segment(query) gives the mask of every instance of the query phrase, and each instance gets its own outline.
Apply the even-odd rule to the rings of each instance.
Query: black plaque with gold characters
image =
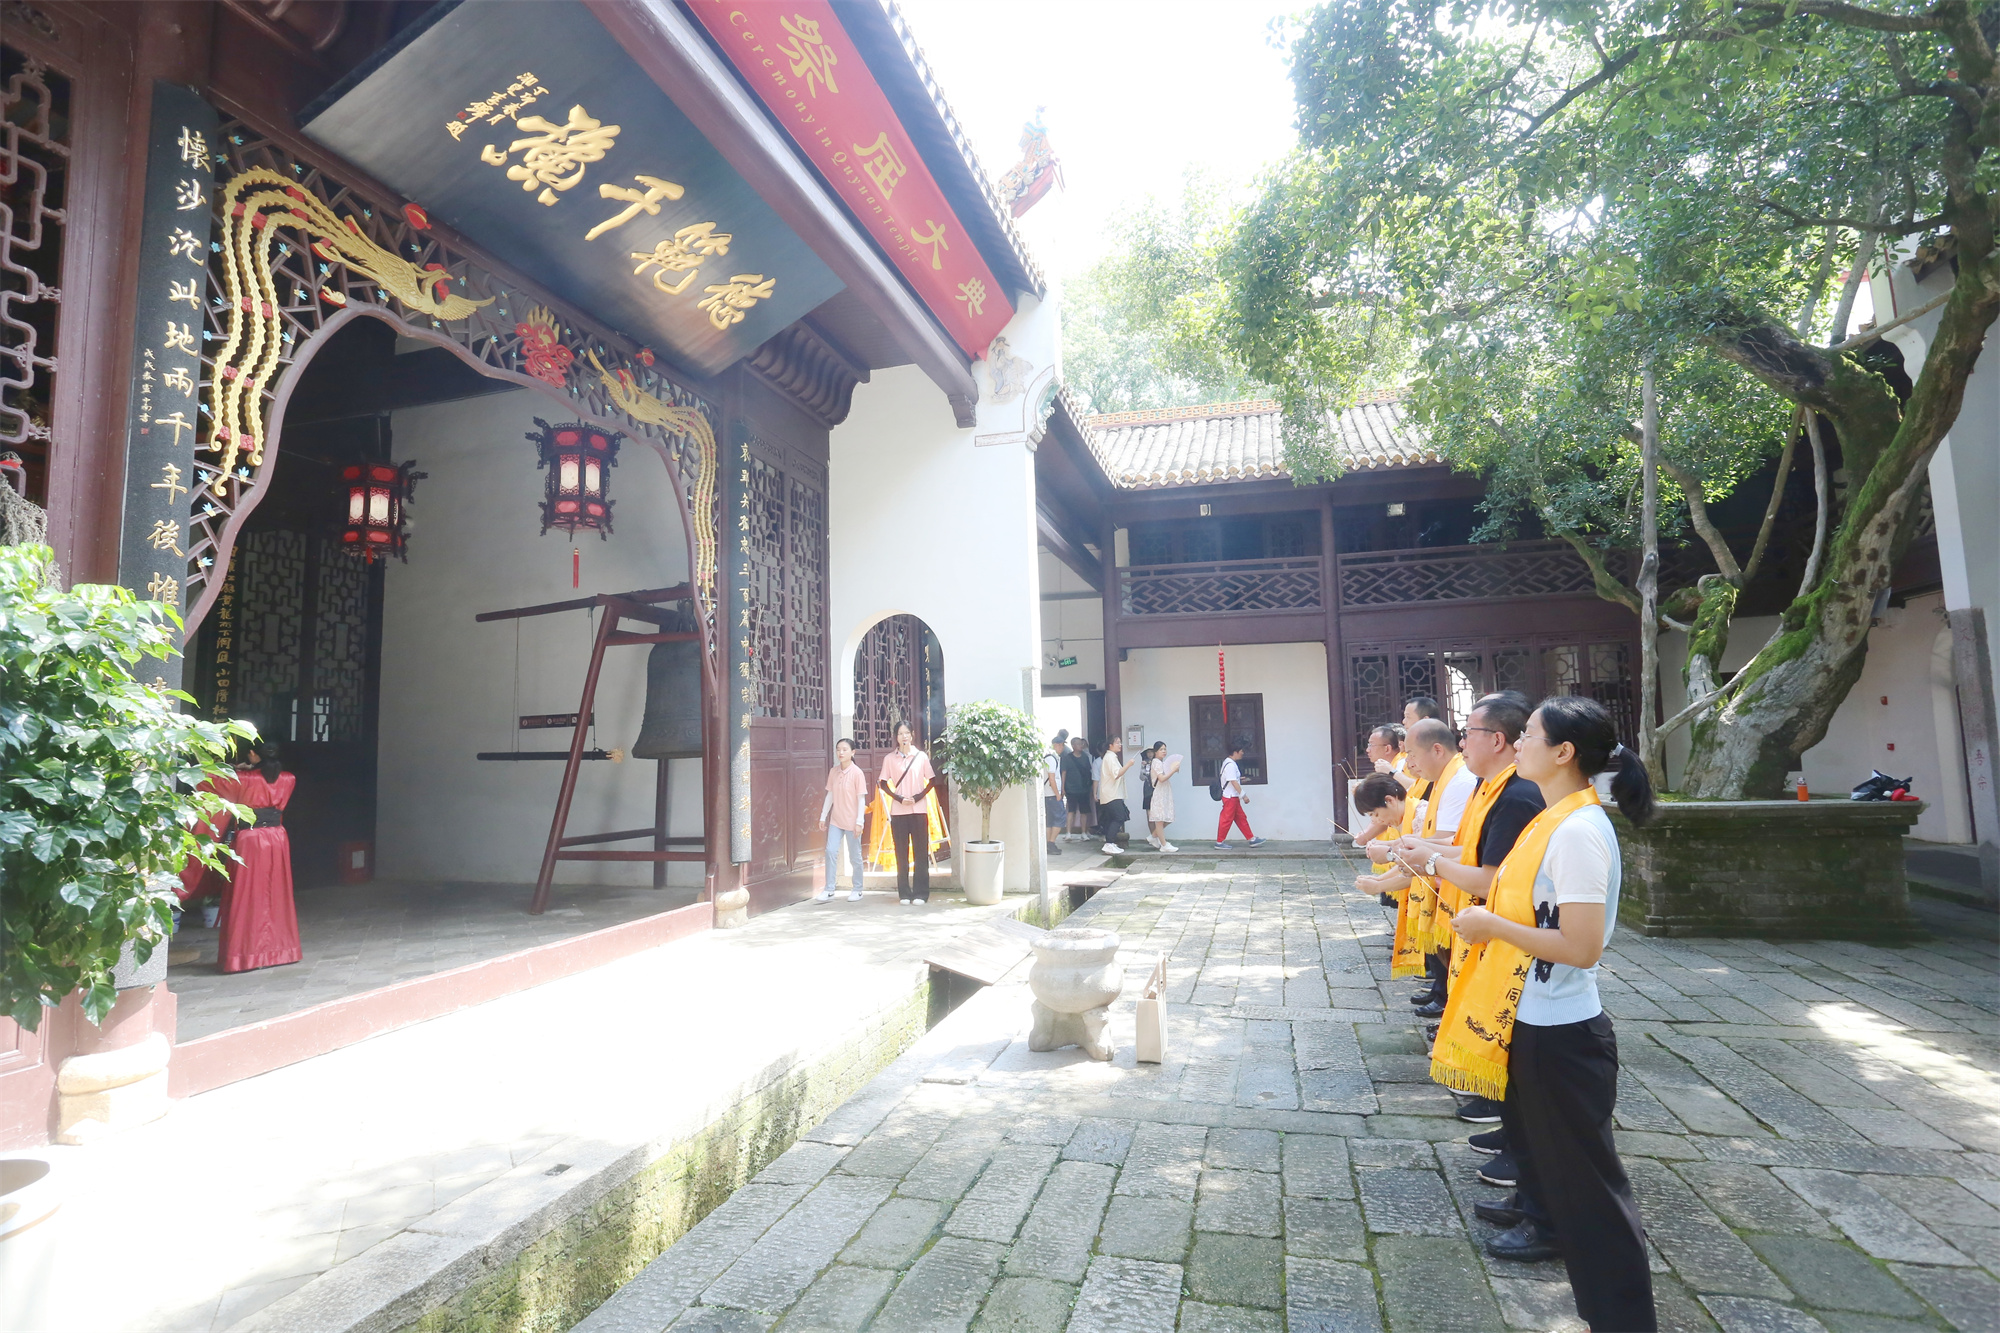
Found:
[[[383,53],[300,114],[305,134],[393,188],[438,220],[638,343],[671,350],[682,362],[704,375],[726,367],[838,291],[842,285],[577,0],[465,0],[436,8]]]
[[[186,534],[190,495],[199,488],[196,448],[203,432],[202,348],[214,187],[217,111],[185,87],[159,80],[154,87],[140,247],[119,580],[140,595],[182,610],[182,583],[187,573]]]

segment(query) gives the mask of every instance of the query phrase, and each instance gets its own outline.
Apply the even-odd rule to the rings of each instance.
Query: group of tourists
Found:
[[[1172,779],[1183,769],[1183,756],[1169,753],[1166,741],[1155,742],[1128,759],[1123,739],[1113,736],[1094,752],[1086,740],[1061,730],[1051,739],[1043,763],[1042,787],[1048,855],[1060,855],[1062,840],[1099,841],[1104,855],[1123,855],[1132,814],[1127,799],[1129,776],[1137,769],[1141,782],[1141,809],[1148,827],[1147,843],[1158,851],[1170,853],[1180,850],[1166,839],[1166,829],[1176,818]]]
[[[871,801],[877,794],[888,813],[898,877],[899,905],[921,907],[929,901],[932,852],[930,798],[939,781],[928,755],[916,746],[914,730],[909,722],[899,722],[894,729],[895,746],[884,758],[872,791],[866,773],[854,762],[855,742],[843,736],[835,745],[836,762],[828,774],[819,822],[826,837],[823,884],[814,901],[827,902],[836,895],[838,869],[844,856],[850,868],[850,901],[862,900],[865,869],[861,827]]]
[[[1612,1135],[1619,1063],[1613,1026],[1599,999],[1595,971],[1615,925],[1621,878],[1620,848],[1594,779],[1608,771],[1613,799],[1626,819],[1643,824],[1654,810],[1650,779],[1600,703],[1580,696],[1551,696],[1536,707],[1511,690],[1481,697],[1455,732],[1433,698],[1409,699],[1402,722],[1376,726],[1366,745],[1375,771],[1353,787],[1354,808],[1370,822],[1353,833],[1373,864],[1356,885],[1397,910],[1390,975],[1422,981],[1410,1001],[1429,1026],[1432,1077],[1459,1097],[1460,1119],[1497,1127],[1472,1134],[1468,1144],[1484,1157],[1477,1178],[1512,1193],[1475,1206],[1476,1215],[1505,1229],[1486,1246],[1495,1258],[1528,1262],[1563,1258],[1580,1315],[1591,1328],[1648,1331],[1657,1327],[1643,1228]]]

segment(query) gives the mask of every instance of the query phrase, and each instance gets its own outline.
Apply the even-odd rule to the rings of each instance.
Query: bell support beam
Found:
[[[903,349],[947,396],[959,428],[972,428],[979,391],[965,357],[830,194],[699,31],[670,0],[585,0],[585,5],[700,131],[786,223],[882,322]]]

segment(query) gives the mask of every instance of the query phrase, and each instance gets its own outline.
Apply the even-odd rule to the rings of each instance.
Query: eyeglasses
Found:
[[[1545,744],[1549,743],[1546,737],[1530,732],[1524,731],[1521,738],[1524,742],[1531,739]]]
[[[1466,733],[1481,732],[1492,734],[1504,734],[1501,729],[1469,726],[1463,729]]]

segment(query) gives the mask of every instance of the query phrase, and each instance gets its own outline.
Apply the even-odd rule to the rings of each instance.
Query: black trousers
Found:
[[[1126,802],[1121,799],[1102,803],[1097,808],[1100,821],[1100,832],[1107,842],[1123,844],[1126,840],[1130,815]]]
[[[928,835],[928,814],[921,811],[916,813],[892,815],[890,822],[897,864],[899,898],[927,901],[929,892],[929,871],[931,852]],[[911,863],[914,862],[914,890],[912,890]]]
[[[1523,1193],[1546,1218],[1565,1261],[1579,1314],[1595,1333],[1656,1333],[1657,1321],[1641,1221],[1613,1140],[1612,1117],[1617,1092],[1618,1062],[1615,1034],[1607,1014],[1581,1022],[1544,1028],[1517,1022],[1513,1030],[1503,1122]]]

